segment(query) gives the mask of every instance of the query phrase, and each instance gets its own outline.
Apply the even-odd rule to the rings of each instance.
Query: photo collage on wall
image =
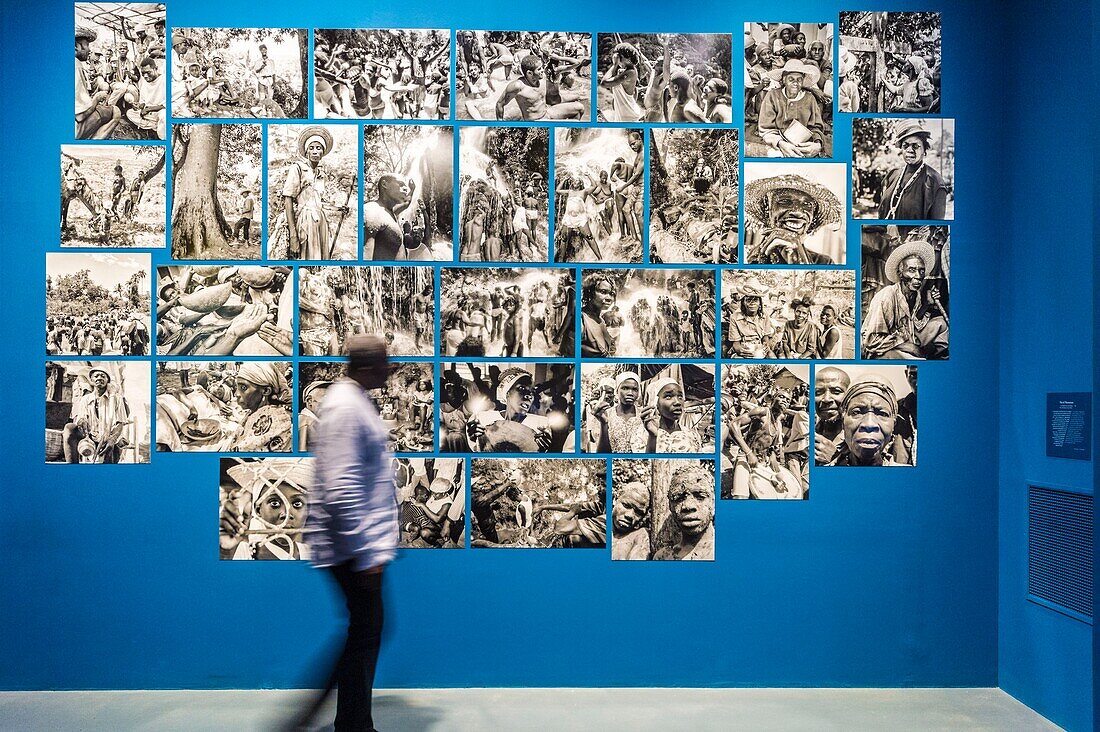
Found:
[[[940,14],[923,12],[847,12],[809,24],[757,20],[713,33],[632,33],[536,30],[222,27],[173,27],[164,3],[75,3],[75,132],[60,142],[61,236],[46,254],[46,460],[57,464],[170,464],[176,452],[206,452],[219,466],[221,559],[309,559],[304,529],[314,477],[313,457],[330,387],[345,377],[345,343],[356,334],[378,334],[387,344],[391,365],[385,385],[367,392],[387,430],[403,548],[589,548],[617,560],[716,560],[716,523],[730,500],[807,500],[820,468],[917,466],[917,361],[949,359],[950,222],[954,217],[954,120],[940,117]],[[731,95],[740,74],[745,86],[741,105]]]

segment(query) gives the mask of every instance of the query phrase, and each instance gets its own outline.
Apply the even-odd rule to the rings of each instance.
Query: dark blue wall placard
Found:
[[[1046,423],[1046,456],[1091,461],[1091,420],[1092,392],[1052,392],[1047,394]]]

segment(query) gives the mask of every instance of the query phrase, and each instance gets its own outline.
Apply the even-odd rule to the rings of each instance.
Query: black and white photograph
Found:
[[[320,119],[442,120],[450,117],[450,30],[426,29],[315,29],[314,34],[313,67],[314,75],[314,117]]]
[[[832,158],[834,77],[833,49],[834,27],[832,23],[774,23],[746,23],[744,39],[745,135],[745,157],[751,158]]]
[[[262,134],[260,124],[191,124],[172,126],[172,177],[171,256],[178,260],[244,260],[261,258]]]
[[[474,458],[471,463],[471,509],[472,517],[471,547],[479,548],[581,548],[604,549],[607,544],[606,489],[606,461],[601,459],[554,458]]]
[[[652,129],[650,133],[649,199],[650,203],[649,232],[650,263],[669,263],[733,264],[738,262],[739,153],[737,129]]]
[[[90,145],[62,145],[61,150],[61,218],[60,241],[62,247],[159,248],[164,249],[166,228],[165,150],[164,146]]]
[[[149,396],[151,392],[151,366],[146,362],[99,361],[95,362],[61,361],[47,361],[45,372],[45,463],[64,464],[142,464],[150,461],[150,423]]]
[[[917,119],[853,118],[852,137],[852,217],[860,219],[897,220],[907,221],[950,220],[954,219],[954,144],[955,124],[953,119]]]
[[[942,360],[949,358],[950,311],[950,235],[948,226],[862,226],[862,284],[861,359]]]
[[[377,261],[409,260],[418,261],[452,261],[454,248],[453,221],[454,195],[453,175],[454,163],[454,129],[444,125],[365,125],[363,132],[363,259]]]
[[[75,6],[75,140],[164,140],[166,127],[166,60],[165,3],[131,3],[77,2]]]
[[[389,433],[388,449],[392,452],[403,453],[432,451],[434,447],[435,380],[432,363],[389,361],[389,377],[384,387],[366,391],[367,396],[372,402]],[[304,452],[312,449],[324,397],[328,387],[346,375],[346,362],[298,362],[298,450]]]
[[[775,269],[754,269],[722,272],[722,358],[759,360],[776,359],[810,360],[821,359],[851,359],[855,357],[855,272],[851,270],[821,269],[805,270]]]
[[[763,162],[745,164],[745,264],[820,265],[843,265],[846,261],[846,191],[848,187],[847,165],[843,163],[784,163]]]
[[[548,260],[549,208],[548,175],[549,132],[547,128],[523,127],[463,127],[459,133],[459,227],[459,260],[466,261],[543,262]]]
[[[272,124],[267,127],[267,184],[269,189],[267,217],[267,258],[278,260],[358,260],[358,129],[349,125],[294,125]]]
[[[306,82],[308,78],[308,30],[289,28],[174,28],[172,32],[171,71],[172,91],[172,118],[251,118],[268,119],[287,118],[304,119],[308,117]]]
[[[109,253],[47,253],[45,285],[46,301],[46,355],[101,356],[146,356],[149,352],[151,325],[151,260],[149,254]]]
[[[729,124],[732,120],[731,95],[732,43],[730,34],[643,34],[599,33],[598,38],[598,82],[597,105],[598,122],[710,123]]]
[[[299,268],[299,354],[303,356],[342,356],[347,336],[358,334],[378,334],[386,340],[389,356],[430,356],[434,354],[435,286],[432,268],[420,266],[318,266]]]
[[[573,270],[561,268],[477,268],[441,268],[440,302],[441,356],[459,356],[520,358],[524,357],[575,358],[575,283]]]
[[[399,510],[400,531],[399,548],[414,549],[421,548],[454,549],[464,548],[467,522],[466,512],[465,463],[464,458],[415,458],[401,457],[394,460],[396,493]]]
[[[896,365],[819,365],[814,366],[815,432],[815,461],[817,466],[888,467],[900,466],[915,466],[917,462],[917,367]]]
[[[214,265],[173,265],[157,267],[156,354],[171,356],[252,356],[289,357],[293,355],[293,271],[289,267]]]
[[[156,361],[156,451],[161,452],[218,452],[227,453],[292,452],[292,401],[293,367],[289,362],[252,361],[240,362],[208,361],[196,362]]]
[[[866,112],[920,114],[936,114],[940,112],[941,52],[941,14],[937,12],[848,12],[840,12],[839,23],[838,110],[851,113]]]
[[[440,451],[446,453],[464,452],[503,453],[575,453],[574,414],[574,364],[512,361],[506,364],[441,362],[439,397]]]
[[[715,560],[715,460],[678,459],[615,459],[611,461],[611,551],[613,560],[710,561]]]
[[[713,358],[715,349],[715,274],[712,270],[647,269],[591,269],[582,271],[581,358],[615,358],[638,357],[673,358]]]
[[[459,30],[457,34],[456,97],[457,119],[527,121],[591,121],[591,35],[587,33],[483,31]]]
[[[219,558],[223,560],[308,560],[311,556],[304,535],[309,506],[309,494],[313,479],[313,458],[297,457],[275,458],[221,458],[219,488]]]
[[[586,363],[581,366],[581,391],[582,451],[590,453],[713,454],[715,447],[715,368],[713,364],[671,363]]]
[[[555,195],[554,262],[640,262],[642,257],[642,229],[644,218],[644,141],[642,129],[584,127],[555,129]]]
[[[810,393],[809,389],[810,365],[740,364],[722,366],[721,406],[720,499],[800,500],[809,498]]]

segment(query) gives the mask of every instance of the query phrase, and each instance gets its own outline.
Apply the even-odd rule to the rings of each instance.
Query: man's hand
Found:
[[[837,451],[837,445],[822,435],[815,433],[815,459],[817,464],[824,464],[829,462],[834,458]]]
[[[269,317],[267,307],[261,303],[251,303],[238,315],[233,320],[226,331],[226,335],[238,341],[242,340],[258,332]]]
[[[539,451],[540,452],[547,452],[550,446],[552,435],[549,428],[543,427],[538,429],[534,430],[534,438]]]
[[[282,355],[287,356],[292,356],[293,352],[292,337],[290,332],[269,322],[264,322],[260,327],[258,333],[259,337]]]
[[[288,254],[290,258],[298,258],[301,253],[301,248],[299,238],[297,232],[293,230],[289,231],[288,246]]]
[[[660,416],[655,407],[651,406],[643,406],[639,408],[639,417],[648,432],[652,435],[656,437],[659,431]]]

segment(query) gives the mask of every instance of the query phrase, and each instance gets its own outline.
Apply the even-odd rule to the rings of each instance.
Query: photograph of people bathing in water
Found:
[[[465,458],[419,458],[401,457],[394,460],[396,494],[399,511],[400,534],[399,547],[412,549],[423,548],[458,549],[465,547],[466,523]]]
[[[591,69],[591,35],[583,33],[483,31],[459,30],[457,34],[456,85],[456,113],[458,119],[521,120],[590,121]]]

